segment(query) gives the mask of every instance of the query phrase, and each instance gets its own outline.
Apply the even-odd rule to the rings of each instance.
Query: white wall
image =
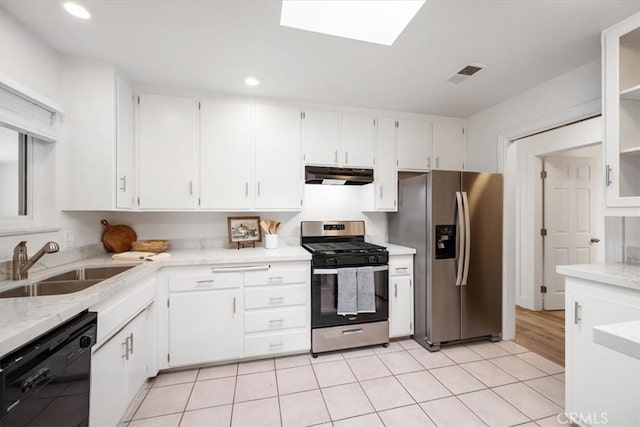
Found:
[[[81,246],[99,242],[101,233],[99,221],[102,213],[64,213],[60,211],[64,188],[63,185],[65,129],[63,120],[59,134],[60,138],[57,142],[37,144],[35,156],[39,162],[38,167],[34,168],[34,179],[43,181],[44,193],[37,196],[44,215],[43,224],[59,230],[49,232],[14,235],[4,235],[0,237],[0,262],[10,259],[15,245],[22,240],[28,240],[29,253],[33,253],[48,240],[60,242],[62,250],[67,248],[66,234],[70,233],[75,239],[72,246]],[[0,72],[11,79],[48,98],[64,106],[64,58],[57,52],[25,28],[5,11],[0,8]]]
[[[48,46],[26,29],[4,10],[0,8],[0,72],[15,81],[23,84],[33,90],[57,102],[61,102],[61,84],[63,71],[61,55]]]
[[[466,158],[468,170],[494,172],[502,171],[500,156],[501,147],[498,146],[498,135],[506,131],[553,115],[601,98],[600,59],[595,60],[562,75],[482,111],[467,119],[467,135]]]

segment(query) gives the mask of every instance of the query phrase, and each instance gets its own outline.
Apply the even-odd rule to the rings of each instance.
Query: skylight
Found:
[[[426,0],[309,0],[305,1],[293,0],[283,0],[280,25],[288,27],[389,46],[392,45],[423,5]]]

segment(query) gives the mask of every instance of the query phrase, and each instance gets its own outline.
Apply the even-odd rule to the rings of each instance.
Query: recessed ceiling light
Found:
[[[249,86],[257,86],[260,84],[260,80],[257,78],[253,76],[246,76],[244,79],[245,84]]]
[[[91,16],[88,10],[82,6],[76,3],[70,2],[64,2],[63,6],[67,12],[74,16],[78,18],[88,20]]]
[[[280,25],[309,31],[385,45],[392,45],[423,5],[426,0],[349,0],[337,1],[309,0],[305,1],[293,0],[283,0]]]

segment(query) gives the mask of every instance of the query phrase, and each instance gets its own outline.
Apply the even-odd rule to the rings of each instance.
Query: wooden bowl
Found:
[[[164,251],[168,248],[169,244],[167,240],[143,240],[141,241],[136,241],[132,242],[132,248],[134,251],[149,252],[159,253]]]

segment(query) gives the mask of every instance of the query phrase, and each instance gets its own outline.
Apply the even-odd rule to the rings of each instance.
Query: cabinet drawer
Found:
[[[297,351],[308,351],[310,347],[308,335],[305,329],[271,334],[263,334],[245,337],[245,357],[252,357],[273,354],[287,353]]]
[[[245,332],[257,332],[274,330],[292,328],[304,327],[308,317],[306,307],[294,307],[290,308],[273,310],[266,310],[246,312],[244,320],[245,324]]]
[[[307,290],[308,286],[305,283],[304,285],[274,286],[267,286],[245,289],[245,309],[265,308],[306,304],[307,300]]]
[[[304,266],[297,266],[277,267],[277,266],[265,271],[252,271],[245,273],[245,286],[270,285],[298,283],[306,283],[309,279],[309,269]]]
[[[169,291],[173,292],[178,291],[191,291],[207,289],[217,289],[236,288],[242,286],[243,282],[242,272],[230,272],[228,273],[220,273],[197,275],[175,276],[169,278]]]
[[[392,276],[407,276],[412,275],[413,271],[411,262],[399,262],[395,263],[389,263],[389,274]]]

